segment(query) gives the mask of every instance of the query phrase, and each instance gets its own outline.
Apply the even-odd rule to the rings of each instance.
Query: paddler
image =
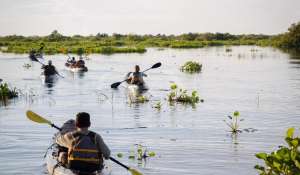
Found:
[[[50,59],[48,62],[48,65],[44,65],[43,64],[42,69],[44,69],[44,74],[45,76],[49,76],[52,75],[57,74],[57,72],[55,66],[52,65],[52,61]]]
[[[76,64],[76,67],[81,67],[79,68],[85,67],[85,63],[82,57],[80,55],[79,59]]]
[[[130,72],[130,73],[126,75],[129,77],[127,82],[130,84],[142,85],[144,85],[144,82],[143,77],[147,77],[148,76],[144,73],[139,71],[141,70],[140,69],[139,65],[137,65],[135,66],[135,70],[134,72]]]
[[[100,135],[96,133],[89,130],[90,124],[91,126],[90,119],[90,115],[85,112],[81,112],[76,115],[76,122],[75,120],[76,129],[73,131],[71,131],[57,137],[56,142],[59,145],[68,149],[68,156],[67,154],[68,159],[67,164],[68,168],[82,172],[86,172],[89,173],[94,172],[98,170],[100,171],[104,168],[103,162],[103,158],[109,159],[110,155],[110,151]]]

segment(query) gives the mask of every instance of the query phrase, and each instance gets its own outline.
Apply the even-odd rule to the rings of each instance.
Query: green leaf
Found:
[[[297,147],[298,145],[298,140],[297,139],[293,139],[291,142],[291,144],[294,146],[292,147]]]
[[[280,170],[281,164],[278,162],[274,161],[273,164],[273,166],[277,168],[279,170]]]
[[[235,117],[238,117],[240,115],[239,111],[235,111],[234,114]]]
[[[264,167],[259,165],[255,165],[255,167],[253,168],[260,170],[261,171],[265,171],[265,168]]]
[[[300,164],[298,160],[295,160],[294,162],[297,168],[300,169]]]
[[[259,153],[255,155],[257,158],[261,159],[266,160],[268,155],[265,153]]]
[[[295,128],[289,128],[286,133],[286,137],[291,138],[293,138],[293,136]]]

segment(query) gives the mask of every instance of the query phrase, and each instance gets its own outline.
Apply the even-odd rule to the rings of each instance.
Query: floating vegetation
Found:
[[[0,83],[0,102],[1,100],[4,104],[5,105],[6,105],[8,100],[13,98],[18,97],[18,93],[16,88],[9,88],[7,83]]]
[[[189,95],[187,90],[179,89],[175,83],[174,83],[170,85],[171,91],[168,95],[168,101],[171,102],[178,102],[183,103],[190,104],[194,105],[200,101],[203,102],[203,100],[199,98],[197,91],[192,91],[191,95]]]
[[[181,65],[181,69],[180,67],[181,71],[185,72],[192,73],[200,72],[202,69],[202,64],[201,64],[197,62],[191,61],[186,62],[182,67]]]
[[[27,69],[28,69],[32,67],[32,65],[30,64],[26,63],[22,66]]]
[[[153,151],[149,151],[149,149],[147,147],[140,144],[134,144],[131,148],[129,152],[128,159],[135,160],[144,160],[149,157],[155,157],[156,155],[157,154]],[[117,153],[117,157],[119,158],[123,158],[125,153]]]
[[[239,111],[235,111],[233,114],[233,116],[228,115],[227,118],[228,116],[229,121],[223,120],[226,124],[226,125],[230,127],[232,133],[235,134],[243,132],[239,129],[240,125],[239,125],[241,121],[245,120],[240,118],[240,114]]]
[[[134,102],[139,103],[144,103],[149,101],[148,97],[147,97],[143,95],[139,95],[136,99],[136,101]]]
[[[300,154],[299,150],[300,138],[298,137],[294,137],[294,128],[289,128],[286,133],[286,137],[285,140],[288,145],[289,146],[279,146],[279,149],[275,151],[270,154],[264,153],[259,153],[255,155],[257,158],[262,160],[265,162],[265,166],[257,165],[254,167],[259,171],[260,175],[295,175],[300,174]]]
[[[153,105],[153,108],[157,108],[155,109],[160,110],[162,106],[162,103],[160,101],[156,103]]]

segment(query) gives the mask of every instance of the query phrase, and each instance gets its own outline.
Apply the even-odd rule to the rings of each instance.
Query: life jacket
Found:
[[[93,132],[89,131],[88,135],[85,135],[77,131],[73,133],[73,138],[74,136],[75,140],[72,144],[72,148],[68,150],[68,165],[70,169],[79,171],[84,172],[92,172],[103,169],[103,157],[101,152],[98,148],[96,141],[96,134]]]

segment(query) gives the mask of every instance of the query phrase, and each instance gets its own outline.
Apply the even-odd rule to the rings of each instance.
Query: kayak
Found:
[[[68,63],[65,63],[66,69],[72,72],[87,72],[88,70],[88,68],[86,66],[82,67],[75,67]]]
[[[143,85],[128,84],[127,86],[127,90],[129,99],[130,102],[135,103],[133,102],[138,102],[140,97],[141,97],[143,93],[144,93],[148,90],[147,86]]]
[[[51,175],[80,175],[80,172],[71,170],[63,165],[58,160],[58,150],[59,152],[58,144],[55,143],[55,139],[58,135],[63,134],[69,131],[71,131],[75,128],[74,124],[75,124],[74,120],[69,120],[63,125],[62,130],[61,132],[55,134],[53,138],[53,144],[52,144],[47,152],[46,157],[46,162],[48,173]],[[102,171],[96,171],[89,175],[110,175],[112,170],[111,171],[111,166],[107,160],[104,160],[104,169],[103,167]]]
[[[148,87],[145,85],[144,85],[128,84],[127,87],[128,93],[134,95],[134,96],[138,96],[142,94],[143,93],[148,90]]]

